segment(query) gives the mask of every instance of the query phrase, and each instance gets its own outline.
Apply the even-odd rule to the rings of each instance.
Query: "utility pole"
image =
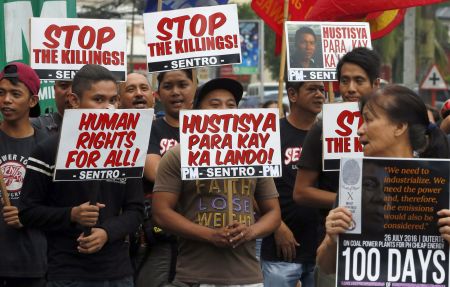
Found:
[[[403,82],[406,87],[413,88],[416,82],[416,51],[415,47],[416,29],[416,8],[412,7],[407,10],[404,21],[404,29],[403,68]]]

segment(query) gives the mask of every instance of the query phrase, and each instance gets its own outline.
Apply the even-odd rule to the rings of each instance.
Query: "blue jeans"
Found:
[[[68,280],[64,280],[48,281],[46,287],[134,287],[132,276],[124,277],[124,278],[114,280],[94,281],[88,281]]]
[[[264,278],[264,287],[295,287],[298,281],[301,280],[302,287],[314,287],[314,264],[305,264],[284,262],[280,262],[261,260],[262,270]]]

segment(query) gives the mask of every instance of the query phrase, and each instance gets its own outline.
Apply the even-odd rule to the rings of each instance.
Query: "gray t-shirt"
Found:
[[[176,280],[187,283],[219,284],[224,285],[236,285],[261,283],[263,280],[260,266],[255,254],[255,241],[250,241],[236,248],[220,248],[208,243],[180,238],[179,243],[179,253],[177,259]],[[226,181],[222,179],[181,181],[180,146],[178,145],[167,152],[163,157],[158,168],[158,173],[153,192],[167,192],[180,193],[177,205],[177,211],[189,220],[197,224],[212,228],[221,228],[226,226],[227,208],[227,195],[225,185]],[[255,222],[254,213],[253,199],[261,200],[279,197],[272,178],[233,178],[228,180],[233,184],[233,213],[237,221],[249,225]]]

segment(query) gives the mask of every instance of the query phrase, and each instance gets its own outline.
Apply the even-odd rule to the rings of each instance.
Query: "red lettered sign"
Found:
[[[112,20],[61,18],[31,18],[31,50],[30,54],[31,64],[42,80],[68,80],[72,79],[75,73],[85,64],[96,64],[101,65],[109,69],[116,77],[119,81],[125,81],[127,69],[126,48],[126,22],[122,20]]]
[[[65,110],[55,170],[54,180],[94,180],[138,177],[142,177],[143,170],[150,134],[151,122],[153,118],[153,109],[124,109],[120,110],[74,109]]]
[[[182,9],[144,14],[144,23],[147,59],[149,72],[172,70],[206,66],[232,64],[241,62],[241,55],[237,9],[235,4],[215,6],[202,7],[200,12],[198,8]]]
[[[181,150],[181,159],[182,179],[238,178],[251,177],[281,177],[281,162],[278,109],[247,109],[238,110],[232,109],[230,110],[206,110],[182,111],[180,115],[180,145],[187,148]]]

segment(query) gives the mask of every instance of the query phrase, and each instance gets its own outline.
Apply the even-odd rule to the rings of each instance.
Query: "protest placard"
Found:
[[[236,4],[225,5],[196,8],[192,8],[158,12],[144,14],[145,44],[147,48],[147,59],[149,72],[163,71],[208,66],[241,63],[241,52],[239,36],[239,28]]]
[[[180,112],[180,135],[181,155],[181,171],[183,180],[221,178],[270,177],[281,177],[281,161],[278,110],[274,109],[228,109],[226,110],[199,110],[191,111],[185,110]]]
[[[339,235],[337,261],[337,286],[448,286],[449,254],[448,243],[440,236],[437,211],[449,207],[449,186],[450,160],[379,158],[360,158],[358,159],[341,159],[339,206],[345,206],[352,212],[353,226],[348,232]]]
[[[340,159],[344,157],[362,157],[363,155],[362,148],[357,131],[363,122],[359,109],[358,103],[352,102],[347,103],[329,104],[323,105],[323,171],[339,170],[340,164]]]
[[[71,80],[79,69],[86,64],[96,64],[101,65],[110,70],[119,81],[125,81],[127,70],[126,45],[126,22],[123,20],[110,20],[90,19],[68,18],[31,18],[31,29],[30,60],[31,66],[37,73],[41,80]]]
[[[128,109],[116,110],[94,109],[71,109],[65,110],[56,162],[54,179],[63,181],[115,179],[120,178],[137,178],[142,177],[143,169],[148,147],[152,119],[154,113],[153,109]]]
[[[343,55],[357,47],[372,47],[371,42],[369,24],[362,22],[315,22],[287,21],[285,24],[287,47],[288,81],[337,81],[336,67],[339,60]]]

